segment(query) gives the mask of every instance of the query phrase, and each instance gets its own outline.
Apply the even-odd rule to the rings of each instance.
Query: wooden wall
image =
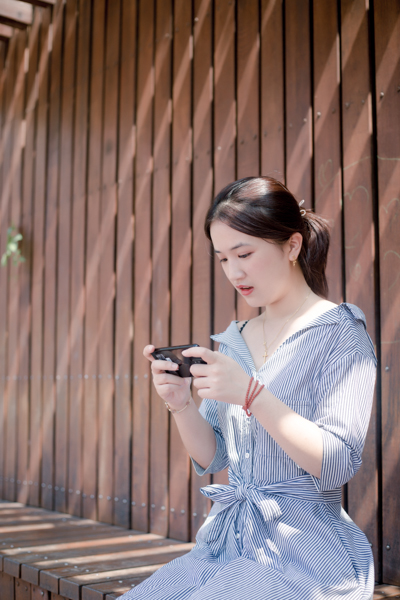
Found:
[[[193,537],[209,507],[197,489],[203,484],[191,468],[172,420],[151,386],[149,364],[141,357],[144,344],[166,345],[191,342],[210,346],[209,334],[224,330],[231,320],[253,314],[221,274],[202,231],[203,218],[215,192],[230,181],[247,175],[270,174],[285,181],[298,198],[331,220],[332,246],[329,261],[330,299],[355,303],[364,310],[380,361],[375,404],[361,471],[347,487],[344,500],[350,514],[368,535],[376,558],[377,580],[400,584],[400,538],[398,524],[400,477],[399,423],[400,293],[399,179],[400,171],[400,5],[396,0],[135,0],[58,0],[53,10],[35,7],[32,26],[0,44],[0,192],[0,247],[5,250],[7,229],[12,223],[23,235],[24,264],[0,268],[0,497],[185,540]]]

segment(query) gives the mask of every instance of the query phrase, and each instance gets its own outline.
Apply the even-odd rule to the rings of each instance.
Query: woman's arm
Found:
[[[178,364],[153,359],[152,353],[156,348],[152,345],[148,345],[143,349],[143,354],[151,363],[151,368],[154,386],[161,399],[168,404],[174,417],[181,437],[185,447],[189,454],[199,465],[205,469],[210,465],[216,453],[217,445],[213,427],[203,418],[191,397],[189,378],[183,378],[167,373],[164,369],[177,370]],[[186,408],[187,400],[191,400]]]
[[[277,398],[268,389],[263,389],[251,405],[251,411],[259,422],[277,443],[297,465],[315,477],[320,478],[322,465],[323,451],[323,443],[321,430],[317,425],[298,414]]]
[[[321,474],[323,451],[323,443],[321,430],[318,426],[298,414],[277,398],[268,389],[263,389],[251,405],[251,411],[263,427],[296,464],[309,473],[319,478]],[[199,347],[194,347],[182,353],[187,356],[199,356],[208,363],[204,365],[192,365],[191,372],[195,377],[193,384],[198,390],[200,397],[213,399],[231,404],[244,405],[246,393],[250,380],[249,375],[231,358],[223,354]]]
[[[214,431],[210,424],[206,421],[200,413],[192,398],[187,408],[181,412],[173,414],[178,429],[183,443],[190,456],[205,470],[211,464],[216,452],[217,445]]]

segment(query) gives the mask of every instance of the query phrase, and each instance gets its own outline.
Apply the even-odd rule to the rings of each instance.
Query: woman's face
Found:
[[[215,252],[229,281],[245,299],[250,306],[257,307],[269,305],[277,301],[288,292],[292,279],[292,262],[297,256],[301,246],[296,249],[296,234],[283,245],[268,242],[260,238],[245,234],[233,229],[221,221],[216,220],[211,224],[210,232]]]

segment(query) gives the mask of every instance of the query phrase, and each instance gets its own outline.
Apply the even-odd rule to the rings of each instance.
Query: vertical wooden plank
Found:
[[[42,449],[42,416],[43,412],[42,399],[43,322],[44,252],[44,234],[46,175],[47,137],[49,49],[49,34],[50,16],[49,11],[40,10],[41,19],[37,83],[38,93],[36,136],[36,150],[35,164],[33,210],[34,211],[32,245],[32,316],[31,347],[30,414],[30,478],[29,482],[30,488],[29,503],[36,506],[40,505],[40,489]]]
[[[375,341],[374,231],[372,185],[371,144],[372,126],[369,57],[368,11],[364,0],[342,0],[341,7],[342,68],[343,162],[344,217],[345,221],[344,235],[346,275],[346,300],[360,307],[366,315],[368,331]],[[378,537],[376,510],[378,502],[376,451],[376,403],[373,411],[363,456],[363,465],[357,475],[348,485],[348,513],[366,534],[373,548],[376,566],[379,572]]]
[[[86,184],[87,168],[88,112],[90,40],[91,24],[91,0],[79,0],[79,15],[77,49],[74,137],[73,160],[73,187],[71,252],[70,349],[69,424],[68,457],[68,512],[77,516],[81,516],[81,495],[75,492],[83,490],[83,397],[84,343],[85,277]]]
[[[13,577],[5,573],[1,572],[0,575],[0,597],[4,600],[15,600],[14,585],[14,581],[15,581]]]
[[[74,96],[75,76],[76,16],[77,4],[76,0],[72,0],[65,7],[64,47],[63,54],[61,111],[60,118],[60,173],[58,224],[57,279],[56,342],[56,368],[55,443],[55,510],[62,512],[67,511],[67,478],[68,468],[67,464],[68,452],[68,405],[70,350],[69,325],[70,315],[70,287],[71,219],[73,164],[72,157]]]
[[[90,84],[89,131],[88,184],[86,246],[86,285],[85,352],[83,440],[83,480],[82,490],[75,490],[77,495],[83,491],[83,515],[88,518],[97,519],[97,510],[96,499],[98,487],[98,376],[99,308],[99,273],[100,239],[101,189],[103,104],[104,66],[105,4],[105,0],[101,0],[93,5],[92,26],[92,46]],[[110,495],[105,498],[99,498],[100,501],[111,503],[112,499]]]
[[[6,369],[5,355],[6,351],[5,340],[5,312],[4,308],[6,300],[5,269],[0,269],[0,496],[2,497],[3,488],[4,470],[4,400]],[[6,213],[4,212],[5,202],[3,182],[6,176],[4,171],[5,149],[5,135],[6,129],[5,124],[6,104],[5,106],[6,74],[6,62],[5,45],[3,42],[0,47],[0,65],[1,69],[0,84],[0,191],[0,248],[2,253],[4,249]]]
[[[104,109],[102,175],[100,227],[100,252],[99,299],[99,347],[98,354],[100,378],[98,392],[99,428],[99,441],[98,462],[99,479],[98,484],[99,492],[103,497],[98,504],[98,517],[100,521],[111,523],[113,515],[113,504],[120,501],[118,492],[113,496],[113,422],[114,368],[113,361],[114,339],[114,309],[115,287],[114,258],[115,234],[117,145],[118,93],[119,59],[120,9],[120,0],[109,0],[107,4],[106,19],[106,42],[104,88]],[[111,496],[112,502],[105,500]],[[120,374],[114,376],[119,379]]]
[[[309,0],[285,0],[285,46],[286,116],[286,183],[291,192],[300,200],[305,199],[305,206],[312,207],[312,118],[311,92],[310,29],[310,9]]]
[[[22,253],[26,260],[21,266],[20,326],[19,333],[20,365],[20,377],[18,399],[18,413],[20,417],[18,421],[18,472],[17,477],[22,483],[16,500],[27,504],[29,496],[29,416],[30,335],[31,329],[31,248],[33,217],[33,201],[35,133],[37,98],[36,76],[38,64],[38,51],[40,20],[39,12],[35,11],[34,20],[29,35],[26,82],[25,110],[26,136],[24,155],[24,165],[22,185],[22,231],[24,238],[22,245]]]
[[[41,507],[49,509],[53,509],[54,461],[54,452],[55,432],[54,428],[55,406],[55,356],[56,296],[57,218],[59,183],[59,159],[61,84],[61,64],[63,13],[63,0],[59,0],[54,7],[50,40],[52,44],[51,49],[49,103],[49,119],[47,173],[44,263],[44,325],[43,368],[43,417],[42,421],[43,433],[42,480]]]
[[[151,261],[151,189],[152,167],[152,123],[154,87],[153,78],[154,1],[139,0],[138,9],[139,18],[138,29],[137,66],[136,156],[135,175],[135,201],[134,300],[134,327],[133,350],[134,394],[133,405],[133,451],[132,510],[132,527],[144,531],[148,530],[149,444],[149,422],[150,416],[149,405],[150,367],[148,361],[143,360],[143,347],[149,343],[150,337]],[[155,526],[151,529],[156,533],[166,534],[166,529],[160,530]]]
[[[284,120],[284,83],[283,54],[283,23],[282,0],[262,0],[261,5],[261,84],[261,174],[273,176],[283,182],[285,177]]]
[[[15,265],[9,259],[8,302],[8,370],[7,401],[7,413],[5,418],[6,432],[5,438],[6,450],[6,493],[5,497],[9,500],[16,500],[17,481],[17,419],[19,364],[18,340],[20,277],[20,265]],[[10,134],[13,138],[12,142],[11,161],[9,174],[10,180],[10,201],[9,226],[14,226],[19,232],[21,215],[21,141],[25,76],[24,69],[24,53],[26,42],[26,34],[18,31],[15,47],[12,86],[12,94],[10,115],[13,121]]]
[[[400,297],[399,272],[400,243],[399,234],[400,198],[399,182],[400,178],[400,138],[392,132],[398,132],[400,127],[400,95],[399,91],[400,79],[400,4],[394,0],[386,0],[384,3],[374,3],[375,33],[376,97],[377,115],[378,190],[379,196],[380,281],[381,297],[381,334],[382,394],[381,398],[382,412],[382,563],[382,578],[384,582],[400,585],[400,544],[398,534],[398,525],[399,503],[398,490],[400,486],[399,465],[399,369],[399,334],[400,326],[398,306]]]
[[[259,56],[260,48],[259,25],[259,5],[258,0],[243,0],[237,4],[237,178],[260,175],[260,146],[259,133],[260,129],[259,116]],[[247,320],[260,314],[258,308],[250,307],[241,295],[237,294],[236,304],[238,320]]]
[[[11,174],[11,162],[13,138],[13,108],[12,99],[15,65],[16,37],[11,40],[4,75],[4,110],[2,140],[2,155],[3,177],[1,193],[1,204],[0,237],[2,246],[1,253],[5,252],[7,240],[7,230],[10,224],[10,203],[12,181]],[[11,492],[9,485],[9,475],[7,465],[7,428],[9,375],[8,354],[8,300],[9,278],[9,266],[0,267],[0,359],[2,374],[2,392],[0,400],[2,428],[1,447],[1,460],[3,491],[2,497],[8,499]]]
[[[216,0],[214,12],[214,192],[215,196],[224,186],[235,180],[236,172],[235,164],[236,118],[235,83],[235,4],[229,0]],[[214,334],[224,331],[231,321],[236,318],[235,297],[235,290],[222,271],[219,261],[215,257],[214,268],[214,312],[213,316]]]
[[[211,312],[212,250],[211,245],[205,237],[203,227],[206,214],[212,200],[213,186],[212,155],[212,91],[211,87],[212,67],[212,0],[196,0],[194,6],[194,45],[193,68],[193,204],[192,217],[193,239],[192,316],[192,342],[210,348]],[[199,477],[192,466],[191,471],[191,536],[193,540],[209,509],[209,503],[199,490],[210,482],[210,476]],[[198,407],[201,402],[196,389],[192,386],[193,397]]]
[[[6,498],[10,500],[15,500],[17,487],[17,418],[19,366],[20,359],[18,345],[20,278],[20,265],[14,265],[9,259],[8,321],[8,375],[6,433],[5,439],[6,447],[6,476],[8,480],[6,489],[7,493]],[[26,33],[21,31],[16,36],[15,58],[12,97],[12,113],[13,125],[10,132],[13,138],[10,171],[10,204],[9,225],[14,226],[19,232],[21,215],[21,176],[22,170],[21,141],[23,114],[24,86],[25,81],[24,64],[24,52],[26,44]]]
[[[153,148],[154,152],[152,230],[152,305],[156,308],[152,311],[151,342],[157,347],[168,346],[170,339],[170,241],[171,207],[170,181],[171,163],[170,149],[171,143],[171,78],[172,14],[172,4],[170,0],[158,0],[156,6],[155,59],[154,134]],[[169,417],[164,405],[155,390],[151,385],[150,464],[150,531],[167,532],[169,504],[168,491],[168,461]]]
[[[130,478],[126,475],[132,471],[130,458],[131,442],[131,426],[132,422],[131,411],[132,385],[131,369],[133,325],[132,300],[133,258],[133,183],[135,94],[136,38],[132,33],[136,31],[137,5],[130,0],[123,0],[122,5],[120,88],[119,115],[118,182],[118,190],[116,280],[115,345],[115,373],[119,374],[119,379],[115,381],[114,482],[116,495],[123,499],[114,505],[114,524],[129,528],[130,518]]]
[[[331,242],[328,260],[327,273],[329,289],[329,299],[334,302],[339,303],[343,300],[342,279],[342,230],[341,195],[341,147],[340,114],[339,79],[340,68],[338,24],[338,13],[336,4],[327,0],[313,4],[313,39],[314,53],[313,75],[314,89],[314,153],[315,175],[314,187],[315,201],[314,210],[328,219],[331,227]]]
[[[235,4],[229,0],[216,0],[214,6],[214,151],[214,195],[218,194],[223,187],[236,179],[236,157],[235,153],[236,139],[236,108],[235,85]],[[216,254],[214,260],[213,329],[215,334],[224,331],[231,321],[236,318],[236,303],[235,290],[223,272]],[[213,482],[218,483],[228,483],[227,472],[213,475]]]
[[[16,579],[15,582],[15,600],[31,600],[31,594],[32,588],[31,584],[28,583],[18,579]]]
[[[172,264],[171,271],[171,339],[172,345],[182,344],[190,338],[191,328],[190,318],[191,304],[191,248],[192,244],[191,225],[191,172],[192,150],[191,95],[191,74],[193,45],[192,30],[192,6],[184,0],[176,0],[174,7],[173,69],[172,171],[172,215],[171,224],[172,230],[171,253]],[[185,540],[189,539],[188,524],[189,494],[189,459],[178,432],[175,421],[171,418],[170,447],[170,465],[169,492],[170,502],[169,535],[176,539]]]

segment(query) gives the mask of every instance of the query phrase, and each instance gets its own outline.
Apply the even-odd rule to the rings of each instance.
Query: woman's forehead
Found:
[[[210,233],[214,247],[216,251],[223,251],[236,249],[238,247],[246,245],[261,245],[266,242],[263,239],[243,233],[234,229],[222,222],[217,220],[212,223],[210,229]]]

